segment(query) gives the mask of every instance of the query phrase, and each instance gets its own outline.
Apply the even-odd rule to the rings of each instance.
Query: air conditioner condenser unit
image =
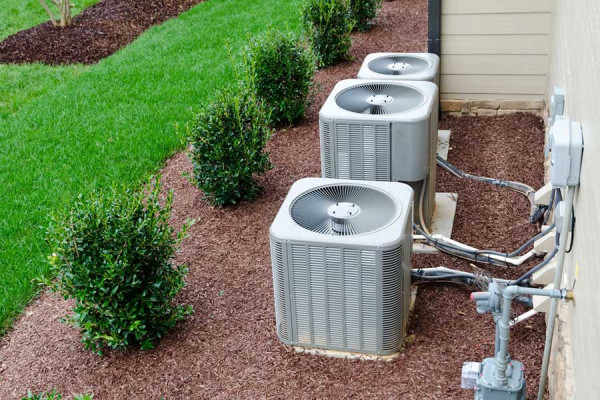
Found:
[[[436,160],[438,109],[438,90],[436,85],[430,82],[413,81],[409,82],[351,79],[342,81],[337,84],[321,109],[319,115],[322,173],[322,177],[346,179],[402,182],[410,185],[415,192],[415,222],[420,224],[419,201],[423,195],[423,218],[426,225],[430,225],[435,203]]]
[[[439,71],[440,59],[436,54],[426,53],[374,53],[368,55],[365,59],[356,78],[365,79],[405,80],[416,81],[428,81],[439,85],[438,73]]]
[[[404,338],[410,303],[410,278],[412,242],[412,210],[413,190],[407,185],[397,183],[313,178],[307,178],[296,182],[290,190],[270,228],[270,237],[277,331],[280,340],[288,345],[375,355],[391,355],[400,349]]]

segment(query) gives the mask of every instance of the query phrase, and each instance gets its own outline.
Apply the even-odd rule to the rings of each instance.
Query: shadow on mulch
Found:
[[[352,52],[356,60],[317,72],[317,81],[322,87],[304,122],[290,129],[277,131],[267,147],[275,168],[260,179],[264,194],[254,202],[223,209],[213,209],[202,202],[200,194],[181,174],[192,169],[184,152],[170,158],[162,172],[165,187],[175,190],[173,224],[178,227],[189,217],[197,220],[177,259],[189,265],[188,286],[181,292],[181,300],[194,306],[196,312],[150,351],[109,352],[103,359],[83,350],[78,332],[60,323],[58,318],[69,310],[70,303],[47,292],[26,310],[0,350],[0,399],[17,398],[29,389],[44,390],[54,386],[63,393],[93,392],[97,399],[204,399],[257,398],[404,399],[473,399],[473,391],[460,390],[460,372],[463,361],[479,361],[494,354],[494,325],[490,315],[478,315],[465,287],[453,285],[421,285],[409,329],[411,340],[397,359],[390,363],[352,361],[298,354],[280,343],[276,335],[269,244],[269,227],[293,181],[309,176],[320,176],[318,111],[337,80],[354,77],[365,55],[377,51],[426,51],[427,30],[427,0],[400,0],[385,2],[378,24],[372,31],[355,35]],[[543,125],[541,119],[532,115],[512,115],[499,117],[450,119],[442,121],[441,126],[452,131],[449,161],[471,173],[523,181],[536,188],[543,184]],[[529,202],[515,192],[457,178],[441,170],[438,174],[438,191],[458,192],[458,207],[453,237],[476,246],[511,251],[537,232],[528,222]],[[544,318],[539,314],[511,329],[510,355],[525,363],[528,388],[537,388],[543,348]],[[412,258],[413,267],[445,266],[470,271],[469,262],[444,255],[417,255]],[[496,276],[517,277],[532,264],[513,269],[483,266]]]
[[[0,63],[41,63],[53,65],[81,63],[86,64],[94,64],[132,42],[148,28],[173,18],[204,0],[103,0],[86,9],[80,14],[73,18],[72,25],[62,28],[53,26],[50,21],[19,32],[0,42]]]

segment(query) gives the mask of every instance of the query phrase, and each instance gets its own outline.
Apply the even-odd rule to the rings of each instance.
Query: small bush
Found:
[[[306,0],[301,10],[303,25],[311,41],[313,48],[319,59],[320,67],[326,67],[334,64],[337,62],[348,58],[351,42],[350,34],[354,26],[349,5],[348,0]]]
[[[192,145],[190,156],[193,166],[192,182],[203,192],[206,199],[211,203],[218,206],[234,204],[242,200],[252,200],[258,193],[260,189],[254,178],[256,174],[265,173],[270,167],[269,157],[264,148],[272,132],[270,126],[270,113],[262,101],[256,99],[250,91],[242,89],[226,89],[217,94],[214,100],[197,115],[190,132],[190,141]]]
[[[22,397],[21,400],[62,400],[62,395],[54,389],[50,392],[43,392],[36,394],[29,390],[26,397]],[[74,400],[92,400],[94,396],[91,394],[74,394]]]
[[[160,186],[158,177],[140,188],[134,189],[113,188],[105,191],[99,190],[86,197],[80,195],[67,213],[54,215],[47,230],[47,239],[53,254],[49,257],[52,272],[57,278],[50,283],[52,289],[75,301],[73,314],[65,319],[81,330],[85,347],[101,355],[104,347],[122,349],[133,344],[140,344],[142,349],[152,348],[154,340],[159,339],[179,321],[192,312],[191,306],[174,305],[174,298],[183,287],[187,270],[185,266],[174,267],[172,260],[177,247],[185,236],[189,223],[184,224],[183,229],[176,234],[169,223],[174,193],[169,192],[162,207],[160,203]]]
[[[382,0],[350,0],[350,5],[352,17],[355,23],[355,29],[360,31],[364,31],[368,29],[372,26],[373,21],[376,17],[379,9],[381,5]]]
[[[305,114],[308,98],[312,85],[316,64],[316,60],[311,48],[307,46],[299,37],[270,28],[266,33],[250,39],[251,40],[245,56],[248,79],[253,88],[256,95],[261,98],[272,111],[271,118],[273,123],[278,125],[286,123],[290,124]]]
[[[28,390],[27,395],[26,397],[22,397],[21,400],[62,400],[62,395],[59,393],[54,389],[50,392],[33,393],[32,391]]]

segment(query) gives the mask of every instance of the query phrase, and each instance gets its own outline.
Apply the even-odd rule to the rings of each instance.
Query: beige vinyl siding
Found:
[[[549,35],[446,35],[442,35],[442,55],[547,55],[550,43]]]
[[[441,86],[449,93],[482,94],[494,93],[495,94],[513,94],[522,95],[544,93],[546,88],[546,75],[468,75],[442,75]]]
[[[493,35],[550,34],[551,13],[510,13],[508,14],[471,14],[443,15],[442,34],[447,35],[463,34],[472,35],[476,34],[483,35]]]
[[[496,14],[505,13],[518,13],[541,12],[552,12],[553,0],[505,0],[501,1],[497,0],[442,0],[442,14],[481,14],[492,13]]]
[[[585,148],[583,153],[580,185],[576,192],[575,203],[576,221],[573,249],[566,257],[564,287],[573,287],[576,301],[566,304],[568,316],[568,324],[557,323],[560,331],[571,334],[567,343],[554,342],[555,358],[561,353],[569,355],[564,358],[571,370],[566,379],[558,374],[550,376],[551,387],[558,391],[551,394],[551,399],[574,400],[598,399],[600,395],[600,311],[599,303],[600,275],[599,251],[600,225],[600,118],[600,54],[600,0],[556,0],[555,4],[548,87],[548,91],[551,95],[555,86],[561,86],[565,93],[565,116],[582,124]],[[557,390],[561,387],[565,388],[563,394]]]
[[[553,0],[442,0],[442,30],[441,43],[442,55],[440,91],[442,99],[491,99],[495,100],[510,99],[543,100],[546,92],[548,56],[552,23],[552,8]]]
[[[486,75],[490,74],[497,75],[519,75],[523,76],[530,75],[545,75],[548,68],[548,55],[500,55],[496,54],[492,55],[455,55],[449,54],[444,56],[444,62],[441,68],[442,74],[449,75]]]

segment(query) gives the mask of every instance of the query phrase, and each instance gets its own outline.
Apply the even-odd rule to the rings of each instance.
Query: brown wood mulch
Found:
[[[0,399],[17,398],[29,389],[44,390],[54,387],[66,394],[93,392],[96,399],[164,399],[295,398],[327,398],[472,399],[473,392],[460,389],[460,370],[463,361],[479,361],[493,354],[494,326],[490,315],[478,315],[465,287],[439,284],[420,287],[409,331],[410,340],[397,360],[390,363],[351,361],[299,354],[279,343],[275,330],[268,234],[269,226],[292,183],[301,177],[320,176],[318,110],[336,81],[354,76],[364,56],[373,51],[426,51],[426,0],[398,0],[385,3],[378,24],[372,31],[354,36],[353,54],[356,60],[319,72],[316,79],[322,88],[305,121],[293,128],[277,131],[268,146],[275,168],[260,179],[265,193],[254,202],[224,209],[213,209],[202,202],[200,194],[180,173],[192,169],[183,152],[169,160],[162,173],[165,184],[176,192],[173,222],[177,227],[187,218],[197,218],[178,258],[190,266],[188,285],[181,294],[181,300],[194,305],[196,313],[165,338],[153,351],[110,352],[101,358],[83,350],[77,331],[60,323],[58,318],[68,311],[70,303],[46,292],[28,308],[0,349]],[[520,180],[536,188],[543,184],[543,126],[540,118],[526,114],[496,117],[447,119],[440,126],[453,130],[449,160],[465,170],[477,174]],[[529,207],[527,200],[513,192],[458,179],[440,170],[437,191],[453,191],[459,194],[458,209],[453,236],[477,246],[506,250],[513,249],[537,232],[527,221]],[[533,392],[537,386],[543,348],[544,318],[539,315],[513,328],[510,349],[514,358],[525,362],[528,387]],[[446,266],[470,271],[469,263],[446,255],[427,256],[413,256],[413,267]],[[529,266],[512,269],[485,266],[496,276],[517,277]]]
[[[86,9],[80,14],[73,18],[72,25],[65,27],[54,27],[50,22],[46,22],[8,37],[0,43],[0,63],[33,63],[37,62],[52,65],[81,63],[86,64],[93,64],[110,55],[133,41],[148,28],[177,16],[203,0],[104,0]]]

